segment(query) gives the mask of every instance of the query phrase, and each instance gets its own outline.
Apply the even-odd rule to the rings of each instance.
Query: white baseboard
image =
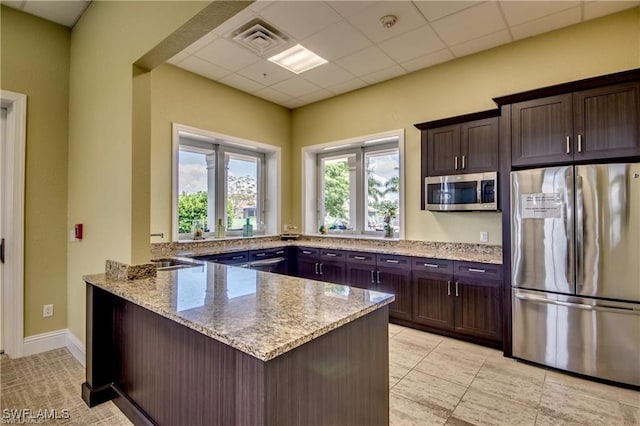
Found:
[[[86,362],[85,348],[83,343],[72,333],[67,329],[63,329],[27,337],[24,340],[22,356],[29,356],[55,349],[66,347],[77,360],[84,366]]]
[[[83,343],[70,331],[66,329],[66,346],[74,357],[78,360],[83,367],[86,367],[86,358],[85,347]]]
[[[22,356],[28,356],[55,349],[67,346],[66,345],[66,337],[68,330],[64,329],[35,335],[24,338],[23,350],[22,351]]]

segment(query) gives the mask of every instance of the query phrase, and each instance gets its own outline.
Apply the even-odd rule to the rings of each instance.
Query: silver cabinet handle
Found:
[[[397,264],[401,262],[398,260],[387,259],[385,261],[388,263],[390,263]]]
[[[241,255],[242,256],[234,256],[233,255],[232,260],[242,259],[245,257]]]
[[[319,274],[319,265],[316,261],[316,263],[314,263],[314,272],[316,275]]]
[[[365,257],[361,256],[354,256],[354,259],[359,260],[365,260]]]
[[[377,283],[379,284],[381,282],[380,277],[380,271],[377,271]]]
[[[447,295],[450,296],[451,294],[451,280],[448,280],[447,283]]]
[[[277,251],[276,254],[284,254],[284,251],[280,250],[281,251]]]
[[[255,254],[255,257],[261,257],[266,256],[266,253],[259,253]]]
[[[468,268],[468,270],[469,272],[484,273],[486,272],[486,269],[480,269],[472,268]]]
[[[455,296],[458,297],[459,295],[459,283],[457,280],[455,283]]]
[[[465,165],[466,155],[462,155],[462,169],[465,169],[466,166]]]
[[[457,170],[458,168],[458,156],[455,156],[454,159],[454,169]]]
[[[373,270],[371,270],[371,282],[372,284],[375,283],[375,279],[374,275],[375,271]]]
[[[324,254],[327,256],[331,257],[335,257],[338,255],[334,253],[328,253],[330,252]]]
[[[571,153],[570,147],[571,149],[570,142],[570,136],[566,136],[566,153],[569,154]]]
[[[428,263],[424,263],[425,268],[426,267],[433,268],[439,268],[439,265],[438,264]]]
[[[323,265],[321,262],[319,265],[319,275],[323,275]]]
[[[577,137],[578,147],[577,146],[578,153],[580,153],[582,152],[582,135],[580,134],[579,133]]]

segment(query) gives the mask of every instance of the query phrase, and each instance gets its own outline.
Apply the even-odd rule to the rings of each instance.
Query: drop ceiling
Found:
[[[257,1],[169,60],[173,65],[289,108],[295,108],[484,50],[525,38],[613,13],[640,5],[640,1],[493,1],[485,2],[463,1]],[[268,61],[266,57],[299,43],[328,60],[327,64],[297,75]],[[234,40],[234,35],[256,20],[262,21],[277,31],[284,41],[276,50],[269,48],[269,54],[261,54],[251,47]],[[388,29],[379,20],[386,15],[395,15],[397,23]],[[260,47],[274,41],[257,36]]]
[[[295,108],[397,77],[415,71],[508,43],[638,6],[640,1],[426,1],[419,0],[373,1],[287,1],[259,1],[254,3],[167,61],[183,69],[289,108]],[[70,27],[74,25],[91,1],[85,0],[63,1],[0,0],[4,4]],[[326,59],[328,63],[297,75],[270,62],[267,58],[299,43]],[[387,29],[379,21],[385,15],[394,15],[398,21]],[[257,29],[265,32],[265,36],[251,29],[256,23],[267,26]]]

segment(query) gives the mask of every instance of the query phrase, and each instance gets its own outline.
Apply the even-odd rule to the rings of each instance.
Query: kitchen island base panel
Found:
[[[83,398],[90,407],[111,398],[135,424],[281,425],[348,424],[387,425],[389,421],[388,360],[388,305],[372,312],[271,360],[262,361],[178,323],[89,284],[87,292],[87,327],[87,381],[83,386]]]

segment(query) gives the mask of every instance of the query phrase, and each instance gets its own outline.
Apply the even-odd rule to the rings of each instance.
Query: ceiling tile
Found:
[[[445,49],[417,58],[401,63],[401,66],[410,72],[425,68],[448,61],[454,59],[453,55],[449,49]]]
[[[467,55],[508,43],[512,41],[509,31],[507,29],[472,40],[450,47],[454,54],[458,57]]]
[[[348,19],[354,26],[370,39],[375,42],[379,42],[394,37],[423,25],[427,22],[411,1],[383,1],[376,4],[349,18]],[[396,24],[390,28],[383,27],[380,23],[380,18],[386,15],[395,15],[398,19]]]
[[[342,19],[338,13],[323,2],[315,1],[281,1],[273,3],[261,11],[261,15],[272,23],[278,29],[299,40],[306,38],[315,33]]]
[[[363,49],[372,45],[372,43],[349,23],[345,21],[341,21],[328,27],[306,39],[301,43],[306,47],[322,57],[330,61],[340,58],[352,53]]]
[[[177,65],[183,60],[190,56],[191,55],[187,52],[183,50],[168,60],[166,61],[169,63],[175,65]]]
[[[361,79],[355,78],[346,82],[327,87],[327,89],[336,95],[352,91],[366,86],[368,84]]]
[[[320,100],[326,99],[331,97],[334,96],[332,93],[327,90],[323,89],[321,89],[299,97],[298,99],[300,99],[306,102],[307,103],[311,103],[316,102]]]
[[[394,65],[394,61],[393,61],[377,47],[373,46],[346,57],[345,57],[336,61],[336,63],[348,71],[357,76],[377,71]]]
[[[255,0],[249,7],[249,9],[253,10],[255,12],[259,12],[266,7],[273,3],[274,3],[274,1],[268,0]]]
[[[342,16],[347,18],[355,14],[360,12],[365,9],[374,5],[379,2],[373,1],[359,1],[338,0],[336,1],[328,1],[327,4],[335,10]]]
[[[205,35],[190,45],[183,50],[189,53],[195,53],[202,48],[209,44],[218,37],[214,32],[210,32]]]
[[[516,40],[521,39],[554,30],[562,27],[575,24],[581,21],[581,7],[574,7],[574,8],[519,25],[512,27],[511,32]]]
[[[354,77],[352,74],[333,63],[328,63],[321,66],[317,67],[302,74],[300,76],[305,79],[320,87],[324,87],[333,86],[353,79]]]
[[[249,8],[245,8],[211,31],[219,36],[228,37],[231,35],[232,31],[233,32],[239,28],[257,17],[257,14],[253,10]]]
[[[237,74],[244,76],[266,86],[270,86],[278,82],[288,79],[295,75],[291,72],[265,59],[263,59],[246,67],[238,71]]]
[[[414,0],[414,3],[430,23],[437,20],[474,5],[480,3],[476,1],[446,1]]]
[[[319,90],[319,87],[305,80],[298,76],[289,79],[275,84],[271,86],[272,88],[290,96],[295,97],[299,97],[315,91]]]
[[[197,56],[210,62],[217,64],[233,71],[239,70],[261,59],[259,57],[246,49],[230,41],[224,39],[218,38],[208,45],[198,51]]]
[[[425,25],[416,29],[380,43],[380,48],[393,59],[398,62],[406,61],[443,49],[445,46],[429,25]]]
[[[585,2],[584,7],[584,19],[588,20],[614,13],[634,7],[635,7],[640,5],[640,1],[597,1],[593,2]]]
[[[577,1],[519,1],[515,2],[511,1],[503,1],[500,5],[509,26],[513,26],[544,17],[574,7],[579,6],[581,2]]]
[[[455,45],[506,29],[505,23],[496,3],[492,2],[488,2],[470,8],[454,14],[437,21],[432,24],[434,29],[448,45]]]
[[[282,103],[282,105],[288,108],[292,109],[300,107],[306,104],[307,103],[300,99],[291,99],[287,101]]]
[[[237,74],[230,74],[219,81],[224,84],[235,88],[248,93],[252,94],[260,90],[265,88],[265,86],[245,77],[241,76]]]
[[[72,27],[91,3],[85,0],[83,1],[26,1],[22,10],[27,13],[34,15],[68,27]]]
[[[208,62],[204,60],[192,55],[180,62],[179,67],[192,72],[203,76],[213,80],[217,80],[230,74],[231,71]]]
[[[394,66],[372,73],[365,75],[359,78],[365,81],[369,84],[373,84],[387,80],[397,77],[406,73],[404,69],[398,65],[394,65]]]
[[[255,95],[273,102],[277,103],[281,103],[292,98],[288,95],[284,94],[270,87],[266,87],[266,88],[258,90]]]

